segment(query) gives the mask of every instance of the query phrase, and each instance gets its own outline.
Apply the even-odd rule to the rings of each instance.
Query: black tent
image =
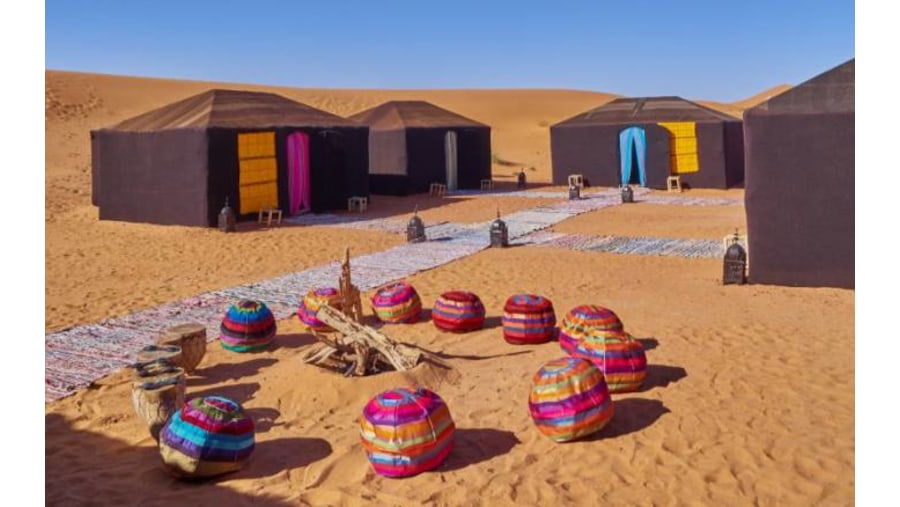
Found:
[[[746,183],[745,202],[747,214],[750,268],[749,279],[755,283],[800,286],[854,287],[855,235],[855,59],[852,59],[744,112],[746,155]]]
[[[111,127],[92,131],[92,202],[99,207],[100,219],[199,226],[213,226],[226,199],[239,216],[247,217],[266,207],[279,207],[287,215],[307,211],[317,212],[346,207],[349,196],[368,196],[367,149],[368,128],[345,119],[274,94],[231,90],[211,90],[124,121]]]
[[[370,187],[373,194],[404,195],[429,191],[430,183],[442,183],[447,185],[448,190],[480,188],[480,180],[491,178],[491,136],[490,127],[424,101],[391,101],[353,115],[349,118],[369,127],[369,163]]]
[[[621,98],[553,125],[550,129],[553,184],[566,184],[568,174],[581,174],[595,186],[617,186],[624,182],[664,190],[668,176],[677,174],[687,187],[726,188],[737,185],[743,181],[743,142],[742,125],[739,119],[678,97],[648,97],[644,98]]]

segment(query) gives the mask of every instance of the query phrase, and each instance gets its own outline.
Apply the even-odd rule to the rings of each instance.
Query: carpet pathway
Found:
[[[180,323],[195,322],[205,324],[209,341],[217,339],[222,316],[229,306],[240,299],[256,299],[265,302],[278,320],[294,315],[304,295],[312,288],[320,286],[336,286],[340,276],[340,263],[332,263],[266,280],[214,291],[103,321],[45,334],[45,401],[49,402],[68,395],[98,379],[132,363],[141,347],[151,344],[166,328]],[[508,227],[510,241],[530,243],[541,246],[576,245],[574,249],[647,254],[698,256],[712,256],[712,246],[673,243],[651,238],[591,238],[538,232],[579,214],[621,204],[618,190],[587,194],[577,201],[565,201],[502,216]],[[354,283],[363,291],[437,267],[476,253],[488,247],[490,221],[474,224],[438,223],[425,228],[429,241],[416,244],[405,244],[383,251],[352,258]],[[397,219],[367,219],[362,217],[322,214],[288,218],[286,223],[354,228],[403,234],[407,223]],[[702,198],[692,198],[692,205],[712,205]],[[498,195],[533,194],[538,192],[510,192]],[[636,189],[636,197],[647,193],[646,189]],[[679,198],[673,197],[664,203],[673,204]],[[553,193],[554,197],[567,198],[563,193]]]

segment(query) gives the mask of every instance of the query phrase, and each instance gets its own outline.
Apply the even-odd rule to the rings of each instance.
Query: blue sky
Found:
[[[659,0],[522,2],[457,0],[453,2],[395,0],[347,1],[170,1],[48,0],[45,5],[46,69],[305,87],[362,88],[562,88],[603,91],[627,95],[680,95],[687,98],[735,101],[782,83],[796,84],[855,56],[855,17],[853,1],[755,1]]]

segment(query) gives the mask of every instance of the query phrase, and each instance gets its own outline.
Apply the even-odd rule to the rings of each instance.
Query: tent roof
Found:
[[[580,126],[631,123],[644,123],[670,121],[740,121],[737,118],[674,95],[662,97],[645,97],[619,98],[596,108],[590,110],[558,123],[554,126]]]
[[[484,124],[465,117],[425,101],[390,101],[353,115],[348,118],[379,130],[386,130],[410,128],[448,127],[489,127]]]
[[[748,110],[745,114],[787,114],[832,113],[855,112],[855,58],[854,58],[814,77]]]
[[[123,121],[108,128],[109,130],[132,131],[151,131],[177,129],[222,127],[223,128],[270,128],[284,126],[358,126],[352,122],[340,117],[272,93],[217,89],[212,89]]]

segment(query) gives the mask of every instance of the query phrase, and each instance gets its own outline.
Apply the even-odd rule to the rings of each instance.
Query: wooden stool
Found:
[[[276,218],[276,223],[280,225],[282,218],[282,212],[280,209],[272,207],[268,207],[259,210],[258,219],[258,223],[263,223],[264,215],[266,218],[266,223],[267,227],[271,226],[274,215]]]
[[[356,208],[361,213],[367,210],[367,203],[368,197],[363,197],[355,196],[348,199],[348,211],[352,211]]]
[[[682,190],[681,182],[680,180],[680,176],[669,176],[667,179],[667,191],[671,192],[676,190],[680,193]]]
[[[431,183],[429,191],[430,195],[442,196],[446,194],[446,185],[438,183]]]
[[[584,188],[583,175],[581,174],[573,174],[568,176],[568,184],[571,188],[571,186],[575,186],[579,188]]]
[[[489,190],[493,189],[493,181],[490,179],[482,179],[481,182],[481,190]]]

